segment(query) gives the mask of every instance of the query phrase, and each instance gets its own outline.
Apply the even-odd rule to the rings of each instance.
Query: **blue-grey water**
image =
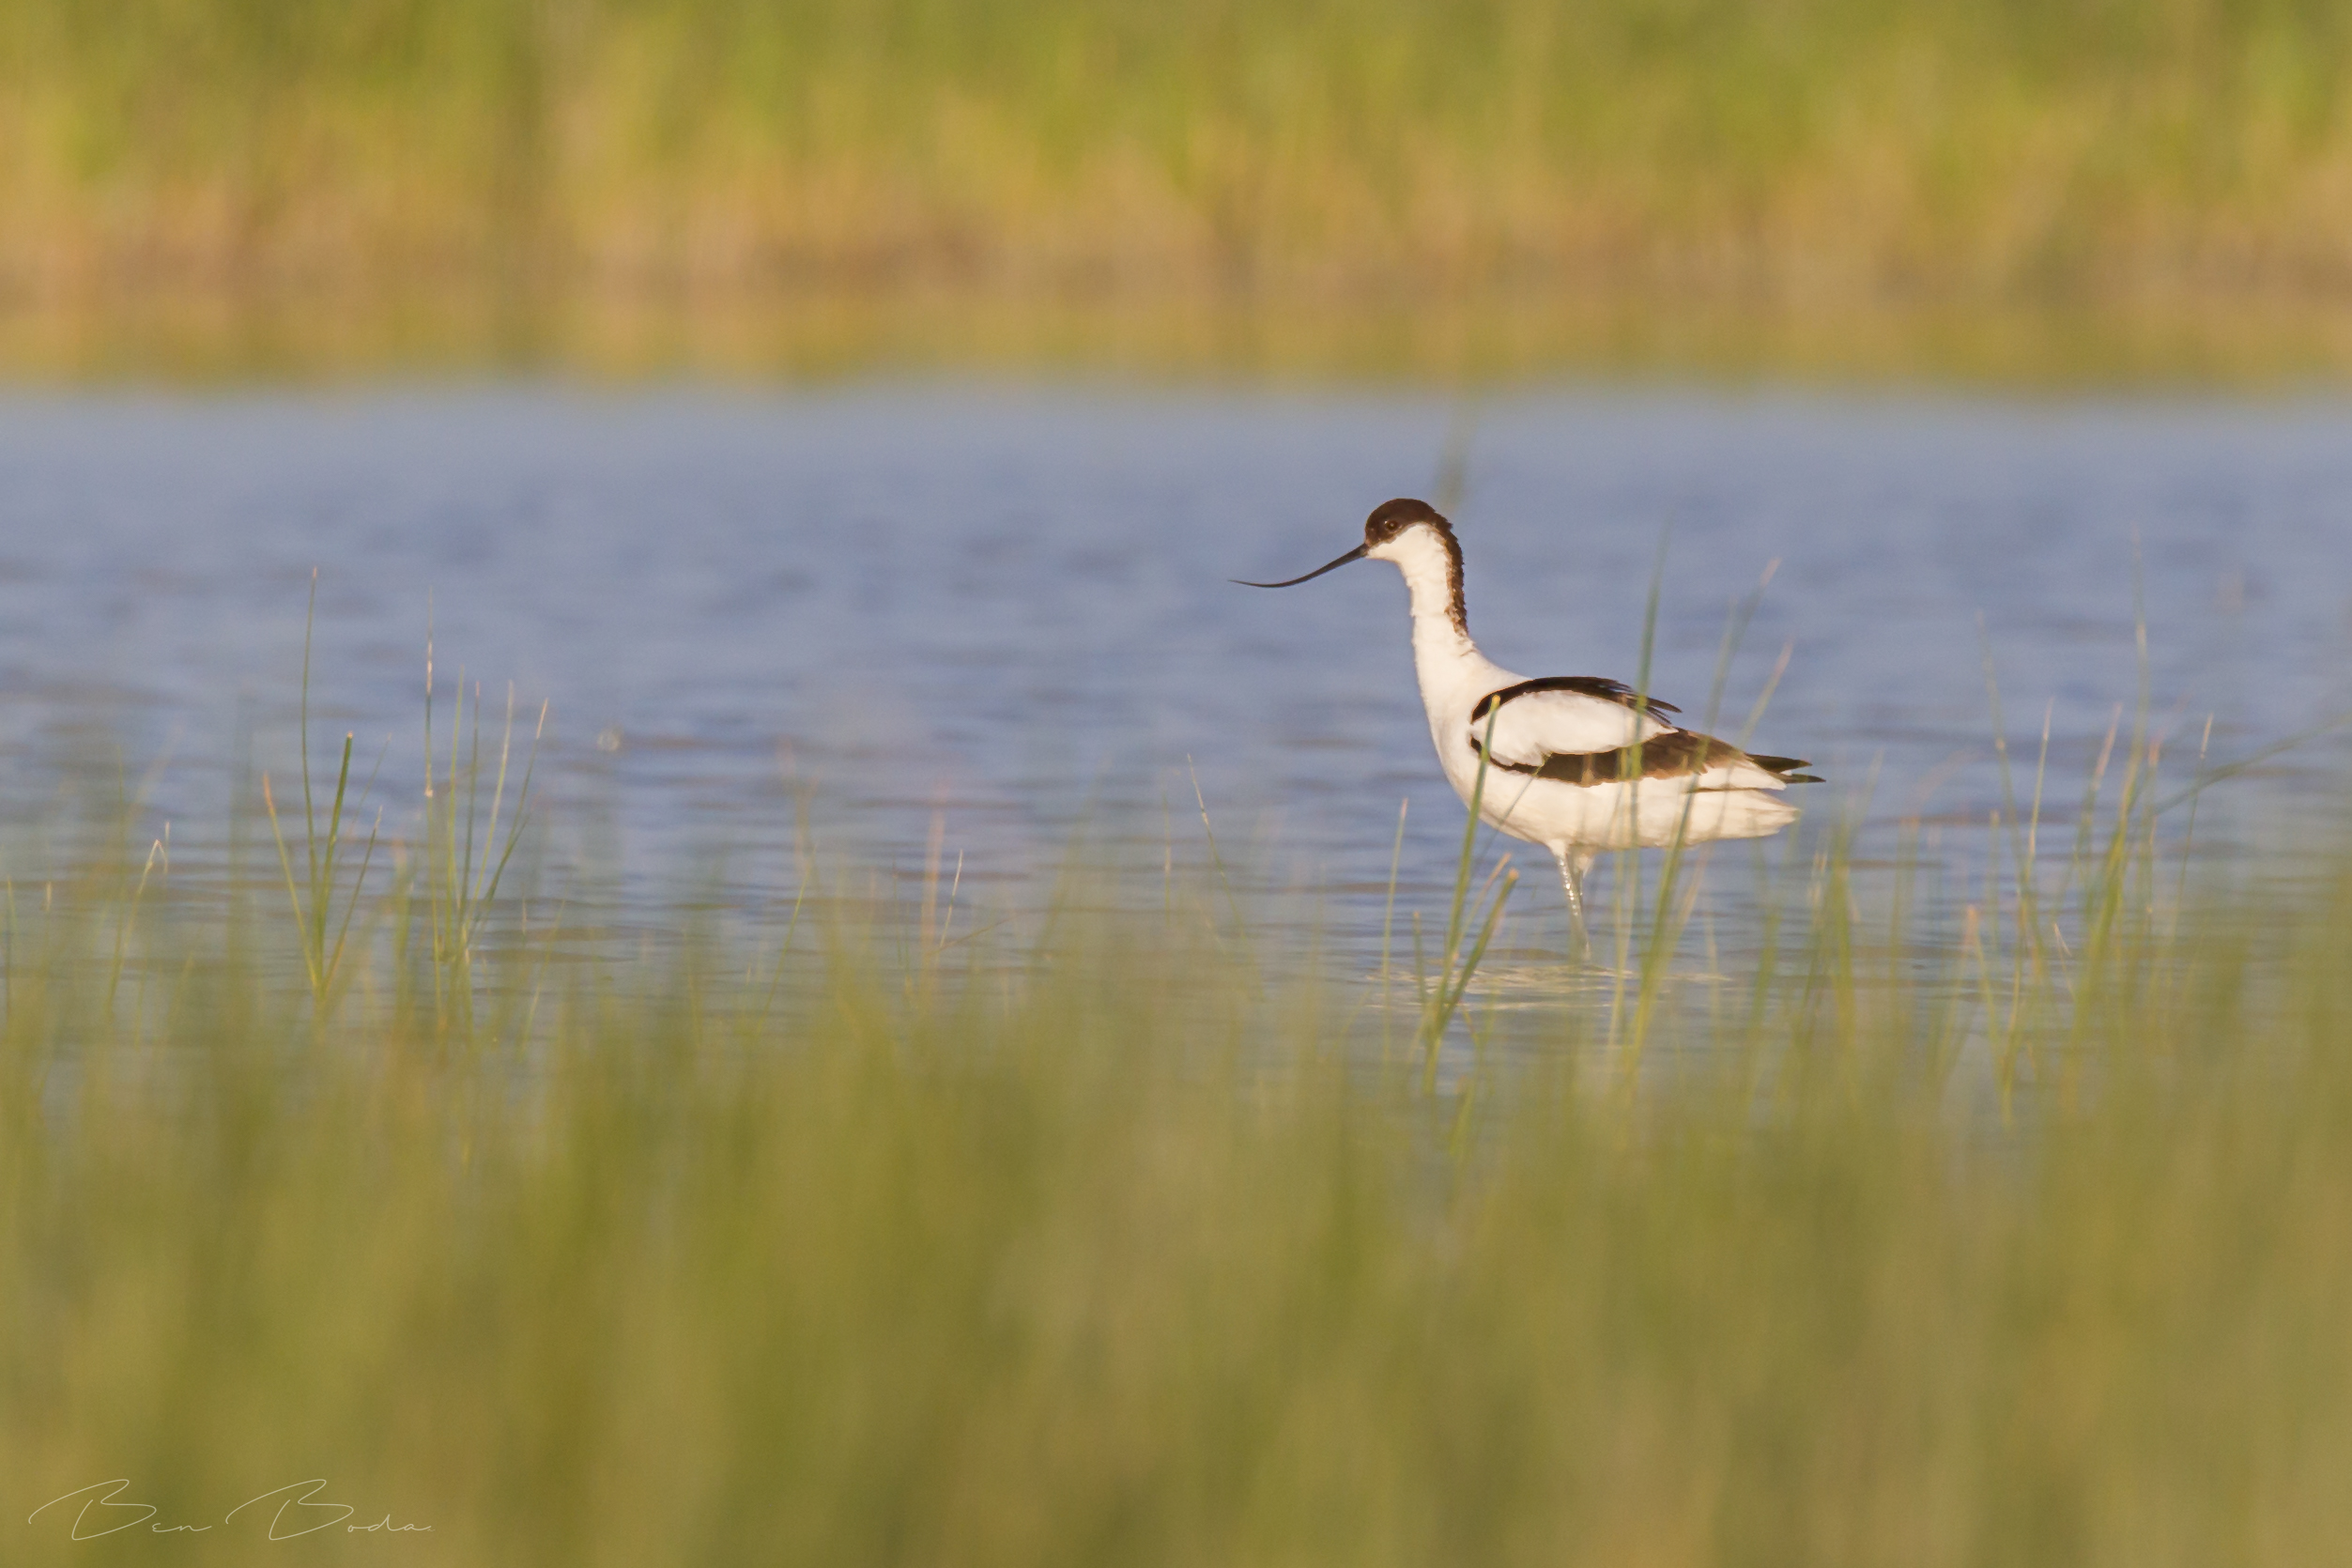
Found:
[[[319,573],[312,698],[319,749],[352,730],[393,832],[415,815],[428,625],[446,717],[461,669],[499,715],[508,690],[551,713],[539,781],[555,856],[612,858],[645,895],[688,877],[750,904],[791,889],[796,796],[831,853],[873,865],[919,866],[935,819],[974,898],[1017,899],[1079,828],[1198,850],[1195,773],[1227,856],[1259,884],[1317,892],[1344,943],[1377,919],[1400,800],[1410,799],[1404,884],[1420,896],[1449,879],[1462,814],[1437,772],[1412,684],[1402,592],[1392,570],[1366,563],[1279,595],[1226,582],[1299,574],[1357,543],[1365,511],[1390,495],[1431,493],[1459,406],[1444,398],[1015,390],[933,385],[789,393],[530,389],[11,397],[0,406],[0,808],[23,825],[111,768],[184,843],[217,835],[241,768],[289,778],[309,581]],[[1787,653],[1755,745],[1815,761],[1814,821],[1852,809],[1884,841],[1903,816],[1949,824],[1949,854],[2000,801],[1984,656],[1989,645],[2024,772],[2050,715],[2053,817],[2064,822],[2121,704],[2127,729],[2140,681],[2134,574],[2142,583],[2153,719],[2174,780],[2352,713],[2352,405],[2322,400],[2038,400],[1584,391],[1485,399],[1472,412],[1460,505],[1472,631],[1499,662],[1530,672],[1637,676],[1652,569],[1666,546],[1652,689],[1703,717],[1731,601],[1773,576],[1728,673],[1719,729],[1735,733]],[[2199,834],[2233,853],[2274,854],[2334,831],[2346,751],[2339,731],[2212,791]]]

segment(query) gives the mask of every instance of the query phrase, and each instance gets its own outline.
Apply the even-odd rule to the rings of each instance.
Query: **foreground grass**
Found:
[[[1552,1053],[1426,1079],[1350,985],[1263,973],[1210,884],[1133,921],[1078,915],[1009,943],[953,945],[936,890],[910,915],[812,899],[788,961],[704,935],[663,955],[579,962],[547,919],[462,924],[488,885],[448,809],[376,870],[337,981],[303,960],[354,890],[353,861],[315,881],[296,817],[285,909],[183,897],[142,857],[10,886],[0,1063],[0,1453],[7,1561],[252,1562],[272,1526],[323,1550],[447,1564],[884,1563],[2305,1564],[2334,1560],[2352,1527],[2352,882],[2341,869],[2263,899],[2162,907],[2118,834],[2114,883],[2052,892],[2004,938],[1973,919],[1967,955],[1905,953],[1861,933],[1833,853],[1791,900],[1768,974],[1722,1005],[1660,1007],[1638,1070],[1624,1023],[1563,1007]],[[394,1545],[346,1530],[380,1521],[431,1527]],[[270,1489],[324,1479],[307,1510]]]
[[[2352,173],[2352,25],[2342,7],[2283,0],[2177,0],[2169,4],[1676,0],[1378,0],[1156,6],[1122,0],[388,0],[365,6],[186,0],[16,0],[0,27],[0,275],[13,295],[41,300],[293,282],[365,291],[470,282],[532,299],[554,278],[620,300],[828,284],[1037,291],[1392,293],[1423,304],[1433,290],[1611,291],[1664,300],[2071,300],[2225,294],[2340,299],[2352,268],[2339,211]]]

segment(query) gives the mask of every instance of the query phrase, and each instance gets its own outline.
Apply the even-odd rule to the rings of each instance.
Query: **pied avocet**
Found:
[[[1530,679],[1501,669],[1481,654],[1466,628],[1462,549],[1447,519],[1423,500],[1397,498],[1375,509],[1366,521],[1363,543],[1325,566],[1285,582],[1240,584],[1266,589],[1294,586],[1361,559],[1386,560],[1399,566],[1409,591],[1417,677],[1441,766],[1457,793],[1500,831],[1548,849],[1558,862],[1575,927],[1582,940],[1582,876],[1600,851],[1767,836],[1795,821],[1800,811],[1780,794],[1791,783],[1819,782],[1800,759],[1749,754],[1729,742],[1678,727],[1668,717],[1680,711],[1612,679],[1581,676]]]

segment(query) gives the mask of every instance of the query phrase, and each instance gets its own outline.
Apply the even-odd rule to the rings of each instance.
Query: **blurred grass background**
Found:
[[[93,1483],[209,1533],[153,1542],[141,1515],[96,1510],[81,1528],[189,1563],[251,1562],[280,1500],[228,1520],[246,1499],[317,1477],[315,1548],[341,1560],[345,1522],[429,1525],[399,1549],[419,1563],[1386,1564],[2307,1564],[2332,1560],[2352,1530],[2352,1249],[2350,882],[2321,879],[2283,908],[2209,902],[2169,942],[2142,925],[2089,1008],[2053,1011],[2006,1119],[1983,1099],[1987,1065],[1948,1054],[1976,1028],[1918,987],[1850,985],[1803,939],[1795,986],[1673,1038],[1672,1071],[1627,1074],[1606,1053],[1473,1074],[1432,1094],[1370,1050],[1353,998],[1292,976],[1265,994],[1181,903],[1172,927],[1073,921],[1018,976],[918,961],[837,927],[774,1001],[718,948],[584,972],[542,944],[477,959],[481,1007],[437,1023],[429,978],[378,966],[322,1029],[267,921],[224,937],[124,865],[15,893],[0,1109],[0,1452],[10,1563],[84,1560],[69,1536]]]
[[[1628,984],[1570,987],[1501,1031],[1479,979],[1437,1074],[1417,1053],[1413,971],[1391,988],[1311,961],[1268,962],[1217,862],[1153,844],[1140,865],[1079,855],[1042,913],[975,909],[934,871],[910,906],[822,853],[780,941],[694,906],[664,913],[679,941],[603,940],[517,823],[522,762],[496,741],[445,759],[431,794],[341,815],[342,791],[274,783],[285,859],[252,818],[242,871],[106,810],[9,839],[0,964],[0,1554],[27,1566],[160,1551],[188,1564],[250,1563],[274,1525],[324,1559],[388,1549],[346,1526],[414,1525],[403,1560],[438,1564],[1343,1564],[2264,1565],[2336,1561],[2352,1530],[2352,868],[2332,853],[2242,890],[2184,869],[2138,736],[2111,811],[2093,778],[2063,871],[2037,864],[2018,822],[1947,909],[1926,883],[1858,879],[1835,822],[1821,822],[1740,953],[1687,941],[1688,881],[1611,895],[1637,940]]]
[[[232,362],[256,317],[315,359],[451,354],[467,342],[601,363],[735,358],[792,366],[912,354],[1215,361],[1221,337],[1274,362],[1327,371],[1633,358],[2030,372],[2037,366],[2300,369],[2341,362],[2352,268],[2352,14],[2325,0],[1211,0],[1183,8],[1112,0],[21,0],[0,11],[0,287],[14,307],[0,349],[32,366],[103,361],[156,322]],[[983,322],[945,338],[915,326],[977,303]]]

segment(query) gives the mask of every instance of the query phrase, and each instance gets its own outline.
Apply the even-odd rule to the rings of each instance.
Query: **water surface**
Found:
[[[1413,686],[1400,583],[1372,563],[1275,595],[1226,582],[1304,572],[1357,542],[1364,512],[1391,494],[1430,494],[1459,407],[1444,398],[1175,394],[922,384],[799,394],[485,387],[315,394],[21,396],[0,406],[0,799],[19,824],[45,818],[107,758],[182,841],[217,831],[241,767],[288,776],[310,574],[319,572],[313,695],[319,746],[353,730],[395,831],[414,817],[428,626],[445,716],[461,669],[493,707],[550,705],[544,773],[554,860],[616,855],[642,893],[690,876],[752,906],[790,889],[795,792],[807,792],[822,841],[847,859],[919,868],[936,818],[976,899],[1017,901],[1084,822],[1110,838],[1198,840],[1195,774],[1227,854],[1260,884],[1318,892],[1343,948],[1376,926],[1400,801],[1409,800],[1404,886],[1425,902],[1449,882],[1461,812],[1437,774]],[[1666,546],[1652,688],[1703,718],[1730,602],[1773,576],[1727,679],[1718,728],[1735,733],[1787,655],[1755,744],[1816,761],[1815,822],[1863,810],[1883,847],[1909,816],[1964,870],[1998,802],[1984,649],[2028,768],[2048,713],[2061,824],[2121,705],[2128,729],[2139,682],[2134,574],[2143,581],[2152,714],[2176,778],[2352,709],[2352,406],[2325,401],[2046,401],[1583,391],[1492,400],[1476,407],[1459,523],[1472,631],[1498,662],[1528,672],[1637,677],[1652,569]],[[2212,796],[2198,834],[2233,853],[2287,846],[2334,812],[2344,747],[2321,740]]]

